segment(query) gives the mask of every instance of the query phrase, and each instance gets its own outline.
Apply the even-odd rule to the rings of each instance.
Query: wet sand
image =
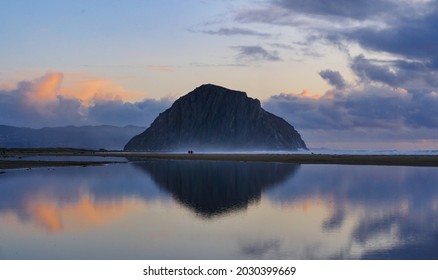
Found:
[[[105,157],[124,157],[130,160],[165,159],[170,160],[202,160],[225,161],[239,161],[250,162],[254,161],[263,162],[274,162],[304,164],[333,164],[378,165],[411,166],[438,166],[438,155],[353,155],[315,154],[210,154],[159,153],[150,153],[111,151],[98,151],[67,149],[16,149],[12,150],[4,150],[0,162],[0,169],[7,169],[58,166],[86,166],[116,163],[120,162],[105,161]],[[36,161],[19,159],[26,156],[84,156],[84,161]],[[87,161],[86,156],[102,157],[102,161]],[[15,160],[9,160],[11,156]]]
[[[0,170],[11,169],[25,169],[43,167],[57,167],[80,166],[84,167],[118,163],[124,163],[122,162],[108,161],[102,156],[102,161],[88,160],[85,156],[93,156],[97,151],[77,149],[61,148],[37,148],[35,149],[31,148],[29,149],[0,149]],[[65,160],[29,160],[24,157],[29,156],[76,156],[84,156],[83,160],[77,160],[73,161]]]
[[[144,154],[140,155],[132,154],[128,157],[133,158],[143,159],[147,158],[152,159],[167,159],[190,160],[210,160],[233,161],[248,161],[294,163],[301,164],[338,164],[371,165],[387,165],[410,166],[438,166],[438,156],[432,155],[339,155],[317,154]]]
[[[43,167],[56,167],[79,166],[85,167],[90,166],[95,166],[108,164],[119,163],[124,163],[122,162],[109,162],[103,161],[99,162],[93,161],[40,161],[18,160],[0,160],[0,170],[5,169],[23,169]],[[0,171],[0,174],[5,173]]]

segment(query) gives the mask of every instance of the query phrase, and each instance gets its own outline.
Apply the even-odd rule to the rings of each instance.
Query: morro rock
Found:
[[[269,151],[307,149],[299,133],[285,120],[262,109],[259,100],[248,97],[246,93],[228,89],[214,85],[208,84],[199,87],[175,101],[171,107],[160,114],[144,132],[132,138],[124,147],[124,151],[185,151],[189,150],[202,151]]]

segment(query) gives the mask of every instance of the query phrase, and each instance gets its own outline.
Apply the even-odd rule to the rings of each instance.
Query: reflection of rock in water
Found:
[[[207,217],[246,207],[251,202],[260,199],[262,191],[283,181],[294,174],[299,165],[275,163],[263,163],[200,161],[154,160],[156,161],[134,162],[136,166],[148,172],[159,186],[172,194],[175,199],[192,209],[198,214]]]

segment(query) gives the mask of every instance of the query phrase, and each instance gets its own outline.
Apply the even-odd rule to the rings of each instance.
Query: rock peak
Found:
[[[195,94],[234,94],[241,95],[245,97],[248,97],[246,93],[241,91],[233,90],[220,86],[213,84],[204,84],[196,88],[191,92],[186,95]]]

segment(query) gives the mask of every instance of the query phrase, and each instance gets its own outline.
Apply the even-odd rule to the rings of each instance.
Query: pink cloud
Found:
[[[114,82],[106,79],[92,77],[88,74],[80,73],[67,74],[58,72],[49,72],[39,78],[17,82],[15,85],[0,88],[0,124],[6,125],[30,127],[36,128],[44,126],[87,125],[94,125],[103,124],[123,126],[127,125],[148,126],[156,116],[170,105],[170,99],[166,98],[158,100],[146,98],[144,93],[128,90]]]

